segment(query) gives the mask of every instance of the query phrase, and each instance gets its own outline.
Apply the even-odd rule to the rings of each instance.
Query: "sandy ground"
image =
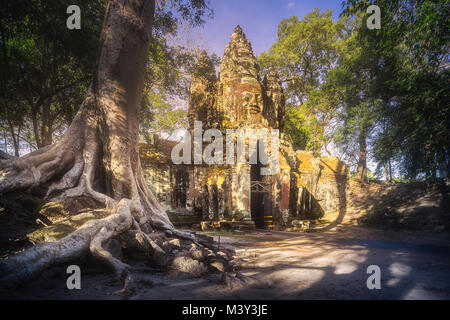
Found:
[[[41,299],[232,299],[450,299],[450,235],[446,233],[424,233],[397,231],[391,232],[348,226],[340,226],[337,230],[320,233],[302,233],[268,232],[262,231],[228,237],[220,236],[220,246],[235,250],[237,259],[241,266],[241,273],[254,280],[247,285],[224,285],[220,280],[222,275],[214,274],[199,278],[181,278],[142,264],[134,264],[133,271],[135,282],[134,291],[126,297],[117,292],[120,288],[111,275],[91,266],[81,266],[82,274],[82,290],[67,290],[66,285],[66,266],[59,266],[47,271],[34,281],[2,298]],[[369,275],[366,268],[371,265],[378,265],[381,270],[381,290],[369,290],[365,284]]]

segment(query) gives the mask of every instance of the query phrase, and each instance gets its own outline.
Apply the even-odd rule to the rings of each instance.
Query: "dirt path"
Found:
[[[343,226],[336,230],[323,233],[310,233],[258,232],[230,237],[221,236],[220,245],[236,250],[237,258],[241,262],[243,274],[256,280],[253,285],[228,287],[220,283],[220,275],[211,275],[201,278],[176,278],[143,265],[135,265],[133,272],[137,285],[134,292],[127,298],[134,299],[450,299],[450,238],[448,234],[435,234],[379,231],[370,229]],[[66,279],[65,266],[61,266],[48,271],[27,286],[11,294],[7,298],[52,299],[119,299],[123,296],[115,292],[120,289],[110,275],[91,267],[82,267],[82,290],[66,290]],[[381,290],[367,290],[366,281],[369,276],[366,272],[369,265],[378,265],[381,270]]]
[[[401,242],[377,231],[358,228],[344,228],[343,232],[330,232],[318,234],[302,234],[294,237],[290,234],[276,233],[272,236],[262,235],[261,238],[286,237],[286,239],[258,243],[251,248],[238,250],[245,275],[254,277],[265,284],[266,289],[256,289],[250,288],[240,293],[235,293],[237,298],[266,299],[272,298],[287,299],[450,299],[450,251],[448,235],[420,235],[428,242],[418,241],[409,233],[399,234],[404,236]],[[366,283],[368,276],[366,268],[371,265],[378,265],[381,270],[381,290],[368,290]]]

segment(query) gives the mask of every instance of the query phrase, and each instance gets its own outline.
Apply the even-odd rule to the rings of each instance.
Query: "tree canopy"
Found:
[[[99,38],[107,2],[103,0],[76,2],[82,10],[80,30],[68,31],[66,25],[67,7],[73,3],[69,1],[52,1],[30,0],[11,1],[5,0],[0,6],[0,57],[2,68],[0,104],[0,129],[3,135],[4,151],[13,151],[17,157],[22,149],[22,154],[51,144],[60,138],[70,124],[85,96],[97,66]],[[203,0],[167,0],[157,2],[151,47],[149,53],[149,67],[146,74],[145,93],[142,106],[142,131],[148,138],[149,132],[158,132],[162,130],[170,130],[183,125],[187,114],[179,105],[179,100],[185,98],[188,90],[188,76],[200,49],[183,45],[169,39],[175,37],[181,25],[191,28],[201,25],[205,18],[211,18],[212,12]]]
[[[449,34],[449,1],[412,0],[380,1],[363,1],[347,0],[338,19],[334,18],[331,11],[314,10],[301,19],[295,16],[282,20],[278,27],[277,40],[268,51],[261,54],[258,59],[263,71],[273,67],[279,72],[287,99],[285,133],[295,149],[311,150],[316,154],[338,155],[358,168],[359,174],[364,178],[368,162],[376,166],[377,176],[419,178],[444,176],[449,169],[449,106],[448,100]],[[66,24],[68,1],[4,0],[0,7],[0,53],[1,63],[0,126],[3,150],[18,156],[21,150],[27,152],[49,145],[60,138],[73,119],[89,87],[98,59],[98,41],[106,5],[104,0],[77,2],[83,9],[81,30],[67,33]],[[153,36],[149,53],[149,64],[153,67],[147,69],[141,113],[141,136],[151,142],[153,134],[184,127],[186,123],[185,101],[188,95],[189,79],[195,59],[203,48],[175,40],[181,29],[198,26],[213,15],[205,0],[161,0],[156,3]],[[367,29],[367,7],[376,3],[381,9],[381,30]]]
[[[367,163],[369,159],[377,165],[377,173],[391,179],[394,174],[414,179],[429,177],[446,176],[449,169],[449,102],[447,89],[449,81],[449,5],[448,1],[344,1],[340,19],[333,20],[331,11],[323,13],[316,9],[301,20],[294,16],[281,22],[278,29],[278,37],[268,53],[262,53],[258,60],[263,68],[274,67],[282,76],[289,104],[286,116],[286,133],[296,148],[311,150],[318,154],[325,152],[331,154],[330,145],[335,154],[340,154],[357,168],[358,178],[367,180]],[[381,7],[381,29],[370,30],[367,26],[367,9],[372,3]]]

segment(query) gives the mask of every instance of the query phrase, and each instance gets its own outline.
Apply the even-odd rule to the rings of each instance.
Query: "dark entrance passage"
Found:
[[[263,180],[263,176],[260,175],[261,169],[261,164],[251,165],[250,175],[251,177],[251,215],[252,219],[255,223],[256,228],[265,228],[265,211],[267,211],[265,207],[265,200],[268,196]]]
[[[252,164],[250,170],[251,196],[251,215],[252,219],[255,223],[256,228],[263,229],[271,228],[273,224],[271,194],[270,189],[271,189],[266,176],[261,175],[261,171],[262,167],[260,159],[260,141],[257,141],[256,150],[256,156],[257,160],[256,164]]]
[[[257,193],[252,192],[251,197],[251,213],[252,219],[255,223],[256,228],[260,229],[264,228],[264,194],[262,193]]]

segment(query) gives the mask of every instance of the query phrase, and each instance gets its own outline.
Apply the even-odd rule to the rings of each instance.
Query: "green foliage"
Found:
[[[62,134],[71,122],[83,100],[95,72],[98,53],[99,41],[107,0],[97,0],[5,0],[0,3],[0,129],[7,140],[13,141],[17,156],[25,141],[31,148],[39,148],[51,143]],[[143,128],[149,127],[153,129],[161,127],[170,129],[183,118],[183,112],[174,107],[176,99],[186,97],[188,80],[186,75],[193,60],[193,51],[168,42],[169,36],[175,36],[181,23],[185,22],[192,27],[202,25],[204,16],[211,17],[213,12],[208,8],[209,0],[161,0],[156,3],[153,34],[154,38],[151,48],[149,66],[147,73],[145,98],[142,109]],[[68,30],[66,26],[67,6],[77,4],[81,10],[81,30]]]
[[[178,25],[181,21],[185,21],[194,27],[202,25],[205,22],[203,17],[212,18],[213,16],[213,12],[209,7],[210,0],[160,0],[156,1],[155,24],[155,31],[161,31],[160,35],[163,34],[176,32]]]
[[[366,69],[372,75],[367,79],[368,99],[379,103],[374,120],[377,124],[374,141],[374,157],[381,164],[394,160],[398,171],[409,178],[426,177],[437,177],[438,171],[443,175],[449,171],[450,113],[448,92],[449,74],[449,24],[450,8],[449,1],[399,1],[380,0],[375,2],[382,10],[381,30],[368,30],[363,22],[358,34],[364,58],[369,64],[357,65],[362,70]],[[367,8],[368,2],[347,1],[344,14],[361,14]]]
[[[153,139],[153,135],[165,131],[171,131],[178,128],[185,127],[186,122],[186,111],[181,109],[177,109],[170,103],[166,102],[167,98],[155,92],[149,92],[143,96],[143,108],[141,120],[141,134],[149,144]]]
[[[154,39],[149,52],[149,63],[152,67],[147,69],[141,116],[141,134],[149,144],[153,139],[153,135],[159,133],[172,131],[176,129],[186,127],[187,123],[187,114],[185,102],[189,97],[190,78],[194,71],[194,66],[201,51],[199,47],[187,47],[177,44],[170,44],[166,37],[162,37],[158,39]],[[218,58],[214,55],[210,58],[214,63],[218,64]]]
[[[287,111],[285,117],[286,117],[285,124],[285,131],[290,141],[295,149],[306,150],[313,149],[318,146],[311,145],[314,143],[313,136],[314,138],[314,130],[317,126],[316,125],[315,118],[312,116],[307,116],[305,111],[302,106],[292,108]]]
[[[334,67],[337,61],[339,44],[346,37],[348,21],[344,18],[334,21],[330,10],[323,13],[317,9],[307,14],[303,20],[299,20],[296,16],[281,21],[278,28],[278,37],[276,42],[270,49],[268,53],[263,52],[258,60],[263,69],[273,68],[278,71],[284,84],[288,104],[286,116],[286,132],[296,148],[312,150],[317,154],[321,153],[322,146],[326,146],[330,140],[327,131],[337,113],[339,106],[337,93],[326,81],[330,72]]]
[[[0,101],[1,107],[0,123],[11,131],[17,132],[17,139],[28,136],[28,142],[36,148],[51,143],[53,133],[70,122],[85,94],[96,65],[99,36],[104,13],[105,1],[99,0],[93,1],[81,0],[76,3],[83,9],[82,30],[68,31],[66,25],[67,14],[65,9],[74,2],[62,0],[28,0],[16,1],[4,0],[0,8],[0,37],[2,69]],[[18,135],[22,127],[22,136]]]
[[[209,0],[163,0],[157,2],[155,17],[154,38],[149,49],[149,59],[145,82],[144,94],[142,104],[140,133],[149,144],[153,139],[153,135],[163,132],[171,131],[185,126],[187,122],[187,113],[182,101],[188,98],[190,84],[189,77],[193,70],[196,58],[200,53],[200,49],[189,45],[184,45],[175,39],[180,28],[185,27],[190,28],[198,26],[204,23],[203,17],[212,17],[212,11],[208,8]],[[183,21],[188,24],[183,26]]]
[[[345,159],[358,166],[358,171],[364,169],[369,155],[377,165],[376,174],[393,178],[393,172],[411,178],[445,176],[450,169],[450,129],[450,112],[448,92],[450,48],[449,44],[450,12],[449,1],[409,0],[389,0],[369,1],[349,0],[344,2],[343,11],[338,21],[332,21],[331,12],[320,13],[317,9],[300,20],[296,17],[285,19],[279,24],[277,41],[268,52],[260,55],[259,62],[263,68],[273,67],[280,73],[288,99],[286,118],[286,132],[295,148],[312,150],[317,154],[332,142],[345,155]],[[369,30],[366,25],[367,15],[366,10],[371,3],[381,7],[381,30]]]
[[[262,53],[259,58],[259,62],[263,68],[273,67],[279,71],[280,75],[286,84],[286,92],[289,99],[292,104],[302,104],[306,99],[309,92],[320,85],[321,81],[332,67],[336,59],[336,43],[341,36],[345,28],[344,20],[333,22],[331,9],[322,14],[317,8],[315,10],[307,14],[303,20],[299,20],[296,16],[282,20],[278,27],[278,35],[276,43],[271,47],[268,53]]]

